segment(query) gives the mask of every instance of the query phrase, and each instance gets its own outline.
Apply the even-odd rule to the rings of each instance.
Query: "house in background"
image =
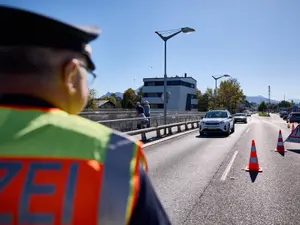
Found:
[[[108,100],[104,100],[96,99],[97,108],[102,109],[112,109],[116,108],[116,106],[112,101]]]
[[[167,92],[171,92],[171,96],[167,105],[167,110],[182,111],[196,111],[198,102],[196,97],[197,87],[197,82],[194,78],[188,77],[186,73],[184,76],[168,77],[167,80]],[[161,97],[163,95],[164,87],[164,78],[143,78],[144,84],[142,88],[142,92],[143,96],[142,101],[148,101],[152,109],[163,109],[164,107],[163,101]]]

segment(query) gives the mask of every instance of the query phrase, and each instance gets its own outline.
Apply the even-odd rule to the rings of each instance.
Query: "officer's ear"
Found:
[[[76,92],[76,88],[78,84],[80,74],[79,70],[80,68],[79,61],[76,59],[72,59],[66,64],[63,70],[62,78],[63,84],[69,93],[72,94]]]

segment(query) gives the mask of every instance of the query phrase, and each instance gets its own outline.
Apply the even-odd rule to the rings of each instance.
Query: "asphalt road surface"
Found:
[[[287,128],[287,124],[277,115],[273,115],[269,118],[252,115],[248,124],[236,124],[236,131],[228,137],[217,136],[205,137],[198,137],[198,130],[187,135],[152,146],[145,149],[150,169],[149,173],[155,188],[173,224],[197,225],[206,224],[247,224],[251,225],[272,224],[300,224],[300,144],[285,143],[285,148],[290,150],[283,155],[273,151],[277,144],[279,128],[282,130],[284,140],[292,130]],[[259,163],[264,171],[256,176],[242,170],[248,166],[252,139],[255,140]]]

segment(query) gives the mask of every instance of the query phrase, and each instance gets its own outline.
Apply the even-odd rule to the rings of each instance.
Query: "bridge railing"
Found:
[[[122,132],[126,132],[134,130],[137,130],[138,124],[145,118],[122,118],[124,119],[109,120],[105,120],[97,121],[97,122],[116,130],[118,130]],[[167,124],[182,123],[184,123],[192,121],[198,121],[204,116],[205,112],[200,112],[196,114],[185,114],[171,115],[167,115]],[[153,127],[157,127],[163,125],[164,125],[164,117],[162,116],[152,116],[148,119],[150,119],[150,126]]]

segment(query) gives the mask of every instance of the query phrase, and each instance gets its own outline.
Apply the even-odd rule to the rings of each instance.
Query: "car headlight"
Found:
[[[221,121],[220,124],[224,124],[224,121]]]

